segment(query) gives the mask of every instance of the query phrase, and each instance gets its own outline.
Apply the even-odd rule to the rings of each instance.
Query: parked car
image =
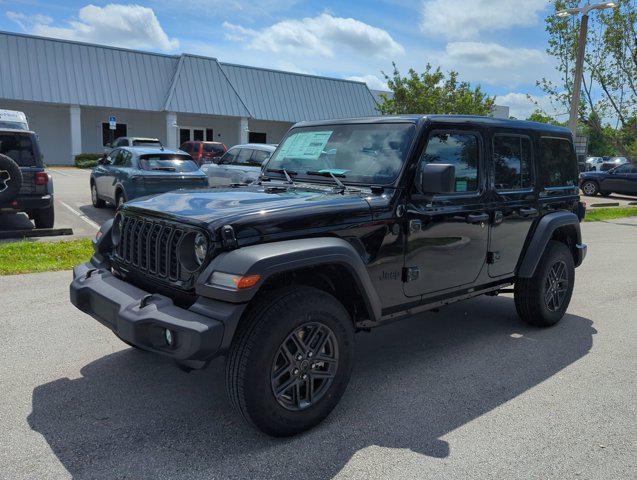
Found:
[[[586,167],[585,171],[596,171],[600,170],[601,167],[604,162],[604,158],[599,156],[594,156],[590,157],[587,157],[585,163],[586,163]]]
[[[215,356],[226,355],[226,383],[232,405],[251,424],[273,436],[293,435],[320,423],[336,405],[346,389],[354,361],[354,333],[478,295],[493,295],[514,285],[514,305],[522,320],[539,327],[553,326],[565,315],[573,290],[576,269],[586,256],[579,225],[584,213],[577,186],[577,163],[571,132],[565,128],[529,122],[467,116],[413,115],[301,123],[293,126],[263,168],[267,176],[257,184],[169,193],[124,204],[114,219],[103,225],[95,242],[95,254],[89,262],[75,268],[69,294],[73,304],[106,326],[127,343],[174,359],[183,369],[204,368]]]
[[[0,109],[0,130],[10,129],[11,130],[29,130],[29,127],[26,115],[23,112],[3,109]]]
[[[180,146],[180,150],[184,151],[192,156],[199,166],[211,163],[225,154],[228,148],[221,142],[203,141],[187,141]]]
[[[209,165],[204,165],[202,168],[208,175],[210,186],[226,185],[234,183],[251,183],[257,180],[261,172],[261,166],[270,156],[276,150],[276,146],[267,144],[244,144],[233,146],[220,158]]]
[[[146,137],[119,137],[110,144],[105,147],[104,152],[108,153],[115,148],[122,147],[153,147],[164,148],[161,142],[158,138]]]
[[[34,132],[20,129],[0,129],[0,213],[11,213],[26,212],[33,221],[36,228],[52,228],[54,224],[54,195],[52,178],[45,169],[37,136]]]
[[[598,194],[605,195],[609,195],[612,193],[617,193],[633,195],[637,195],[637,165],[634,163],[624,163],[608,171],[592,172],[587,172],[580,174],[579,183],[581,189],[584,194],[590,196],[594,196]]]
[[[188,154],[178,151],[161,148],[143,147],[122,147],[115,149],[101,159],[97,166],[93,168],[90,179],[91,194],[93,206],[100,208],[105,207],[105,202],[109,202],[119,207],[126,201],[139,197],[161,193],[181,188],[185,188],[207,186],[207,177]]]

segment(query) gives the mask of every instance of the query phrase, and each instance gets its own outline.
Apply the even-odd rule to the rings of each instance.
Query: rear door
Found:
[[[532,138],[526,135],[506,132],[496,132],[491,139],[491,165],[493,166],[491,175],[493,192],[491,231],[487,259],[489,277],[496,277],[513,273],[533,221],[538,217],[537,194],[534,187],[533,160],[533,146]]]

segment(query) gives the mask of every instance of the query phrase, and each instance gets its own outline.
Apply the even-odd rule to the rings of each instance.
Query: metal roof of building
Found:
[[[245,104],[255,119],[294,122],[301,120],[313,120],[374,115],[377,114],[374,98],[364,83],[324,77],[223,63],[221,67]]]
[[[0,99],[18,100],[73,105],[228,116],[251,117],[255,119],[292,122],[377,115],[374,97],[364,83],[338,79],[222,63],[213,58],[190,55],[169,55],[0,31]]]

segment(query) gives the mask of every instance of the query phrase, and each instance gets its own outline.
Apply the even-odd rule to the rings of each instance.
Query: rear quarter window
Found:
[[[538,182],[540,187],[554,187],[573,186],[577,185],[578,174],[577,159],[571,141],[566,139],[549,137],[542,137],[540,140],[540,152],[538,160]]]

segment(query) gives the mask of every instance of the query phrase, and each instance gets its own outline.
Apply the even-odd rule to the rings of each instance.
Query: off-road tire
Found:
[[[325,419],[338,402],[346,389],[353,366],[354,348],[354,332],[353,323],[348,313],[341,303],[328,293],[311,287],[297,286],[271,291],[265,294],[251,306],[237,328],[226,362],[226,389],[232,405],[249,424],[269,435],[277,437],[291,436],[311,428]],[[338,348],[338,361],[332,382],[317,401],[302,410],[292,411],[281,405],[275,394],[271,383],[275,360],[280,347],[293,332],[309,322],[325,325],[332,333]]]
[[[54,207],[52,204],[51,206],[43,209],[39,209],[33,210],[32,215],[33,221],[36,228],[41,229],[47,228],[48,229],[53,228],[54,224],[55,216]]]
[[[568,247],[563,243],[551,240],[548,244],[538,264],[534,274],[531,278],[520,278],[516,281],[514,291],[515,306],[518,314],[522,320],[529,324],[540,327],[548,327],[554,325],[562,319],[569,305],[573,290],[575,273],[573,257]],[[553,311],[547,303],[546,298],[550,282],[548,278],[552,268],[558,264],[563,265],[565,274],[565,290],[561,302]]]
[[[23,177],[20,168],[16,162],[8,156],[0,154],[0,204],[13,201],[19,194],[23,181]]]
[[[99,198],[98,192],[97,189],[95,182],[91,181],[90,186],[91,190],[91,194],[92,204],[95,208],[104,208],[105,206],[105,201]]]
[[[595,196],[599,193],[600,193],[599,185],[595,181],[591,180],[586,180],[588,181],[583,182],[581,188],[581,189],[585,195],[590,196]]]

